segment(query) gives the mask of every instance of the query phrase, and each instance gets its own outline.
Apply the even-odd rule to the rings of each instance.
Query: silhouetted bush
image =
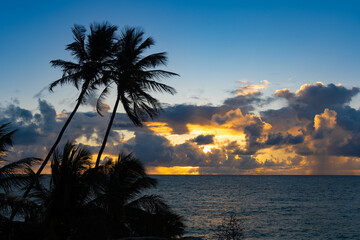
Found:
[[[239,218],[233,214],[227,218],[225,217],[222,223],[218,228],[217,239],[222,240],[236,240],[243,239],[244,235],[244,232],[243,221]]]

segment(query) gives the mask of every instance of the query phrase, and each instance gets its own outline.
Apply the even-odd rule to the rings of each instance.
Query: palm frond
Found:
[[[160,65],[166,65],[167,60],[166,53],[167,52],[162,52],[158,53],[155,53],[147,56],[139,60],[135,65],[135,69],[146,69],[150,67],[154,68]]]
[[[136,52],[137,54],[141,54],[145,49],[149,48],[155,44],[155,42],[153,38],[149,37],[144,41],[137,47]]]
[[[20,214],[25,215],[32,215],[36,213],[36,211],[37,213],[39,208],[37,204],[30,200],[26,198],[24,198],[17,196],[8,194],[0,193],[0,211],[2,212],[6,212],[16,208]]]
[[[164,201],[162,197],[158,195],[145,195],[127,204],[126,207],[139,208],[149,213],[153,213],[153,214],[161,210],[162,209],[168,209],[169,207]]]
[[[4,190],[8,190],[12,188],[13,187],[19,187],[23,185],[28,184],[32,181],[32,177],[29,175],[30,171],[30,167],[35,163],[39,163],[42,159],[38,158],[26,158],[13,162],[9,163],[5,165],[0,168],[0,185]]]
[[[85,37],[86,29],[84,26],[80,25],[74,25],[74,26],[72,29],[73,36],[75,41],[72,43],[67,45],[66,50],[69,50],[73,56],[81,62],[85,61],[88,57],[85,48]]]
[[[109,85],[104,88],[104,89],[101,93],[97,101],[96,108],[98,114],[103,117],[103,112],[106,108],[107,106],[104,102],[104,101],[108,95],[110,90],[110,86]]]
[[[155,92],[159,92],[161,93],[165,92],[170,94],[173,95],[176,93],[176,90],[172,87],[165,84],[161,83],[151,80],[142,80],[141,83],[141,88],[148,89],[150,89]]]
[[[62,86],[68,84],[73,84],[78,90],[79,88],[79,84],[81,81],[82,77],[82,73],[80,72],[76,72],[74,73],[70,73],[72,74],[65,75],[61,78],[55,81],[49,85],[49,91],[52,92],[55,87],[59,85]]]
[[[17,130],[11,130],[8,128],[9,124],[10,123],[5,123],[0,126],[0,160],[2,159],[2,155],[7,151],[7,149],[13,145],[13,141],[12,140],[13,136],[16,131]]]
[[[132,102],[123,94],[121,94],[120,98],[124,109],[128,116],[135,126],[142,126],[142,125],[141,118],[140,120],[134,111],[131,107]]]
[[[152,79],[156,79],[160,80],[164,78],[167,78],[175,76],[179,76],[181,75],[172,72],[161,70],[151,70],[147,71],[144,71],[143,73],[145,77],[146,75],[148,80]]]

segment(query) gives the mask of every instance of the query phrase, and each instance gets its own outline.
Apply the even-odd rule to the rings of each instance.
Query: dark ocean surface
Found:
[[[202,236],[208,238],[214,237],[218,225],[222,222],[224,218],[234,214],[242,219],[245,232],[245,239],[360,239],[360,176],[151,176],[159,180],[159,186],[150,193],[162,195],[169,205],[178,213],[186,218],[187,229],[186,236]]]

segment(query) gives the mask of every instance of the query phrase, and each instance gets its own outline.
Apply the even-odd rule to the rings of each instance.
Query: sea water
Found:
[[[241,219],[244,232],[245,239],[360,239],[360,176],[151,176],[157,179],[159,183],[157,188],[151,191],[151,193],[162,195],[169,205],[179,214],[185,217],[187,226],[186,235],[190,236],[201,236],[205,238],[212,238],[216,236],[217,227],[232,214]]]

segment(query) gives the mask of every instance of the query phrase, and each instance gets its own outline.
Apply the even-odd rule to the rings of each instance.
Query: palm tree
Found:
[[[49,188],[44,187],[40,182],[35,188],[31,196],[36,199],[42,209],[42,221],[45,230],[45,237],[49,239],[104,239],[133,236],[159,236],[172,238],[183,234],[184,226],[182,218],[171,211],[161,198],[155,195],[141,196],[142,191],[156,186],[156,180],[147,176],[141,162],[131,155],[120,154],[116,161],[109,160],[97,168],[90,168],[90,159],[91,153],[85,149],[68,142],[65,146],[62,154],[54,153],[51,166],[52,174]]]
[[[29,184],[32,180],[32,172],[30,168],[34,162],[41,160],[37,158],[27,158],[8,163],[5,157],[6,153],[13,143],[12,139],[16,130],[10,130],[8,127],[9,123],[0,125],[0,165],[1,163],[0,172],[0,235],[2,236],[11,235],[11,231],[15,225],[7,216],[15,207],[21,215],[27,220],[33,219],[37,214],[38,207],[33,201],[14,194],[14,190],[18,190],[23,186]]]
[[[114,41],[115,33],[117,27],[106,23],[102,24],[92,24],[90,27],[90,34],[86,35],[86,30],[83,26],[75,25],[72,29],[75,41],[67,46],[66,50],[70,51],[72,55],[78,62],[73,62],[61,60],[55,60],[51,61],[52,67],[60,67],[63,72],[63,77],[55,81],[49,86],[49,90],[53,92],[53,88],[59,85],[72,84],[78,89],[80,89],[79,97],[77,98],[75,107],[62,128],[57,138],[36,174],[36,176],[39,176],[46,165],[61,139],[67,127],[81,104],[85,102],[87,96],[101,84],[106,84],[108,80],[108,71],[111,60],[116,47]],[[30,191],[33,184],[31,184],[24,194],[25,198]],[[16,213],[13,213],[12,219]]]
[[[142,126],[142,122],[146,120],[148,117],[153,118],[162,110],[159,102],[149,94],[150,91],[157,92],[164,92],[172,94],[176,93],[175,89],[156,80],[177,75],[176,73],[155,69],[158,65],[165,65],[167,61],[166,52],[161,52],[143,56],[144,51],[154,45],[154,40],[150,37],[143,40],[144,32],[133,28],[125,28],[118,42],[119,48],[113,64],[112,75],[112,81],[116,86],[117,96],[110,120],[104,137],[103,142],[98,154],[95,167],[98,167],[103,152],[120,102],[131,121],[137,126]],[[109,85],[103,91],[98,100],[97,109],[100,115],[103,108],[103,101],[109,91]]]
[[[43,211],[42,216],[42,222],[46,231],[44,236],[48,239],[64,239],[69,236],[74,234],[74,230],[79,219],[84,213],[87,200],[89,196],[89,192],[88,183],[85,181],[84,172],[90,168],[91,160],[91,153],[84,148],[78,147],[71,142],[67,142],[64,147],[63,153],[61,154],[56,151],[51,162],[51,176],[50,185],[48,188],[39,183],[35,188],[31,196],[37,200]]]
[[[2,161],[5,154],[9,147],[10,147],[13,145],[13,141],[12,140],[13,136],[16,131],[17,130],[12,130],[11,132],[8,128],[9,123],[5,123],[0,126],[0,161]]]
[[[118,157],[115,161],[109,160],[95,170],[103,174],[102,180],[97,181],[97,186],[94,190],[96,198],[92,201],[95,205],[100,207],[104,210],[107,217],[108,224],[111,228],[112,237],[117,238],[131,236],[154,236],[170,238],[174,238],[183,234],[185,228],[182,217],[174,213],[161,197],[154,195],[142,195],[142,191],[156,186],[157,182],[154,178],[148,177],[143,166],[140,161],[131,154],[120,153]]]

